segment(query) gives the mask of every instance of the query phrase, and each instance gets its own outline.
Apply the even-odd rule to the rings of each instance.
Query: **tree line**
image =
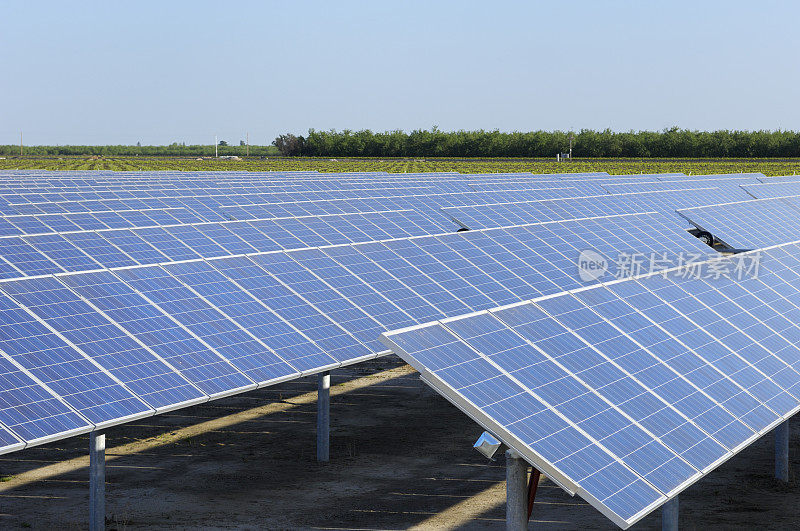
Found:
[[[98,146],[78,145],[50,146],[23,146],[23,156],[90,156],[94,155],[108,157],[146,156],[152,157],[167,156],[192,157],[215,157],[215,145],[187,145],[174,143],[165,146],[113,145]],[[233,146],[221,141],[216,150],[220,156],[245,156],[248,147],[242,144]],[[265,156],[278,156],[279,152],[275,146],[263,146],[249,145],[249,155],[258,157]],[[20,154],[20,145],[0,145],[0,156],[16,156]]]
[[[571,136],[573,157],[644,158],[731,158],[800,157],[800,132],[788,131],[693,131],[675,127],[661,131],[614,132],[610,130],[596,131],[585,129],[578,132],[558,131],[508,132],[478,130],[446,132],[435,127],[431,130],[373,132],[369,130],[353,131],[322,131],[310,130],[306,136],[280,135],[273,143],[284,156],[353,157],[554,157],[558,153],[568,152]]]
[[[481,130],[444,132],[435,127],[430,130],[372,132],[368,130],[318,131],[311,129],[305,137],[288,134],[281,135],[269,146],[249,146],[250,156],[366,157],[457,157],[552,158],[558,153],[568,152],[571,137],[573,156],[583,158],[771,158],[800,157],[800,131],[697,131],[675,128],[658,131],[614,132],[610,130],[596,131],[585,129],[577,132],[561,131],[507,132]],[[188,145],[174,143],[167,146],[114,145],[102,146],[25,146],[22,153],[27,156],[147,156],[214,157],[215,145]],[[223,140],[216,148],[220,156],[245,156],[248,147],[241,145],[228,145]],[[1,145],[0,156],[14,156],[19,154],[19,145]]]

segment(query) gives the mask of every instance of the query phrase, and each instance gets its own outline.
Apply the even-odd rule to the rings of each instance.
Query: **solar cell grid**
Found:
[[[797,235],[800,231],[800,201],[796,198],[779,198],[764,200],[753,200],[677,210],[677,212],[698,228],[711,233],[718,239],[734,249],[757,249],[797,240]]]
[[[135,418],[153,413],[151,409],[87,356],[71,345],[61,336],[9,297],[19,297],[39,306],[56,303],[47,292],[30,291],[32,285],[12,281],[2,284],[4,295],[0,296],[0,348],[3,352],[50,389],[87,420],[96,425],[125,418]]]
[[[402,176],[324,177],[309,173],[288,174],[279,187],[271,174],[137,175],[124,180],[99,171],[84,179],[10,178],[8,190],[0,180],[0,213],[25,215],[6,216],[0,234],[0,273],[11,278],[23,275],[39,277],[0,282],[0,309],[8,334],[0,334],[0,381],[11,389],[0,388],[0,452],[113,423],[370,358],[383,350],[375,338],[385,330],[412,326],[407,332],[385,334],[406,347],[409,359],[424,360],[423,376],[485,426],[492,427],[569,492],[578,492],[623,527],[633,523],[800,408],[800,326],[799,248],[771,250],[761,278],[729,282],[647,276],[590,289],[575,269],[579,253],[590,249],[611,261],[622,253],[660,252],[705,254],[710,251],[663,214],[675,200],[694,206],[697,195],[633,194],[621,198],[550,200],[597,187],[646,186],[646,176],[618,181],[604,175],[590,186],[551,176]],[[489,229],[459,233],[438,211],[466,212]],[[532,224],[529,203],[508,204],[509,197],[522,202],[535,200],[542,223]],[[780,222],[779,236],[787,239],[795,227]],[[676,186],[661,175],[652,189]],[[753,177],[724,179],[729,186]],[[754,220],[776,220],[774,211]],[[64,274],[107,267],[116,270]],[[27,230],[43,231],[38,235],[14,235]],[[232,216],[249,220],[217,223]],[[478,311],[468,318],[447,318]]]
[[[800,333],[794,323],[780,313],[797,308],[800,277],[791,266],[800,265],[800,247],[794,244],[768,250],[760,274],[739,280],[650,275],[455,318],[384,334],[384,342],[420,370],[426,381],[517,450],[571,491],[579,493],[623,528],[631,524],[800,409],[796,394],[800,374],[796,369],[800,354],[793,341]],[[527,434],[537,429],[536,411],[555,412],[588,436],[590,440],[663,496],[657,500],[628,498],[621,505],[597,495],[577,470],[560,467],[560,457],[546,441],[531,439]],[[735,268],[734,258],[716,259]],[[575,444],[573,434],[559,445]],[[505,386],[510,389],[497,396],[490,395]],[[528,404],[531,392],[539,404]]]
[[[238,370],[259,384],[272,383],[298,375],[298,371],[280,357],[265,344],[199,294],[159,267],[145,267],[121,270],[116,273],[123,281],[143,295],[225,359]]]
[[[303,372],[338,364],[307,336],[277,314],[255,296],[206,262],[186,262],[164,265],[165,269],[246,329],[274,351],[288,363]]]
[[[194,335],[183,327],[179,323],[109,272],[62,276],[62,282],[113,320],[147,347],[180,371],[182,375],[208,396],[221,396],[255,387],[254,382],[234,368],[230,363],[203,343]]]

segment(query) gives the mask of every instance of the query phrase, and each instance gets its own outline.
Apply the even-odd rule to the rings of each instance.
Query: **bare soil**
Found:
[[[504,459],[489,462],[471,448],[482,429],[420,382],[416,374],[396,358],[389,357],[334,372],[331,405],[331,462],[318,465],[315,456],[316,379],[307,378],[107,430],[107,528],[119,530],[153,528],[186,529],[502,529],[504,525]],[[88,521],[88,435],[0,457],[0,526],[5,529],[85,529]],[[773,439],[768,435],[680,495],[681,529],[795,529],[800,527],[800,507],[797,484],[782,485],[773,480]],[[533,529],[617,529],[614,525],[578,497],[572,498],[546,480],[541,483],[531,524]],[[659,510],[637,524],[633,529],[655,529],[661,526]],[[791,453],[793,468],[797,469],[796,451]],[[797,439],[797,426],[793,426],[792,441]]]

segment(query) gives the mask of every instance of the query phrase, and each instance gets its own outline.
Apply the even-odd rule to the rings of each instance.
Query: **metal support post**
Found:
[[[789,422],[787,421],[777,426],[774,430],[775,444],[775,478],[783,482],[789,482]]]
[[[662,531],[678,531],[679,525],[679,498],[676,496],[662,506]]]
[[[328,462],[330,457],[329,448],[330,416],[330,372],[326,371],[318,375],[318,390],[317,413],[317,460],[320,462]]]
[[[90,450],[89,454],[90,460],[89,468],[90,476],[90,490],[89,494],[90,514],[89,527],[90,531],[103,531],[105,524],[105,436],[102,432],[92,431],[90,434]]]
[[[528,498],[527,465],[526,461],[513,450],[507,450],[505,454],[506,456],[506,492],[507,496],[506,519],[506,529],[509,531],[521,531],[527,529],[528,515]]]

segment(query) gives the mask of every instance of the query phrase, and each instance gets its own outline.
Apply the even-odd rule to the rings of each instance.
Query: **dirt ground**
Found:
[[[316,379],[308,378],[121,426],[108,431],[106,503],[109,530],[166,528],[173,529],[502,529],[504,525],[504,461],[488,462],[470,447],[482,430],[464,415],[421,383],[416,373],[393,356],[334,372],[331,402],[331,463],[319,465],[315,459]],[[88,435],[0,457],[0,526],[5,529],[82,529],[88,526]],[[680,495],[681,529],[790,529],[800,527],[800,506],[796,482],[784,487],[773,480],[773,441],[770,434]],[[572,498],[546,480],[540,486],[531,524],[532,529],[618,529],[579,497]],[[659,510],[632,528],[653,529],[661,527]],[[797,441],[797,424],[792,428],[792,442]],[[797,470],[796,452],[792,452],[792,466]]]

